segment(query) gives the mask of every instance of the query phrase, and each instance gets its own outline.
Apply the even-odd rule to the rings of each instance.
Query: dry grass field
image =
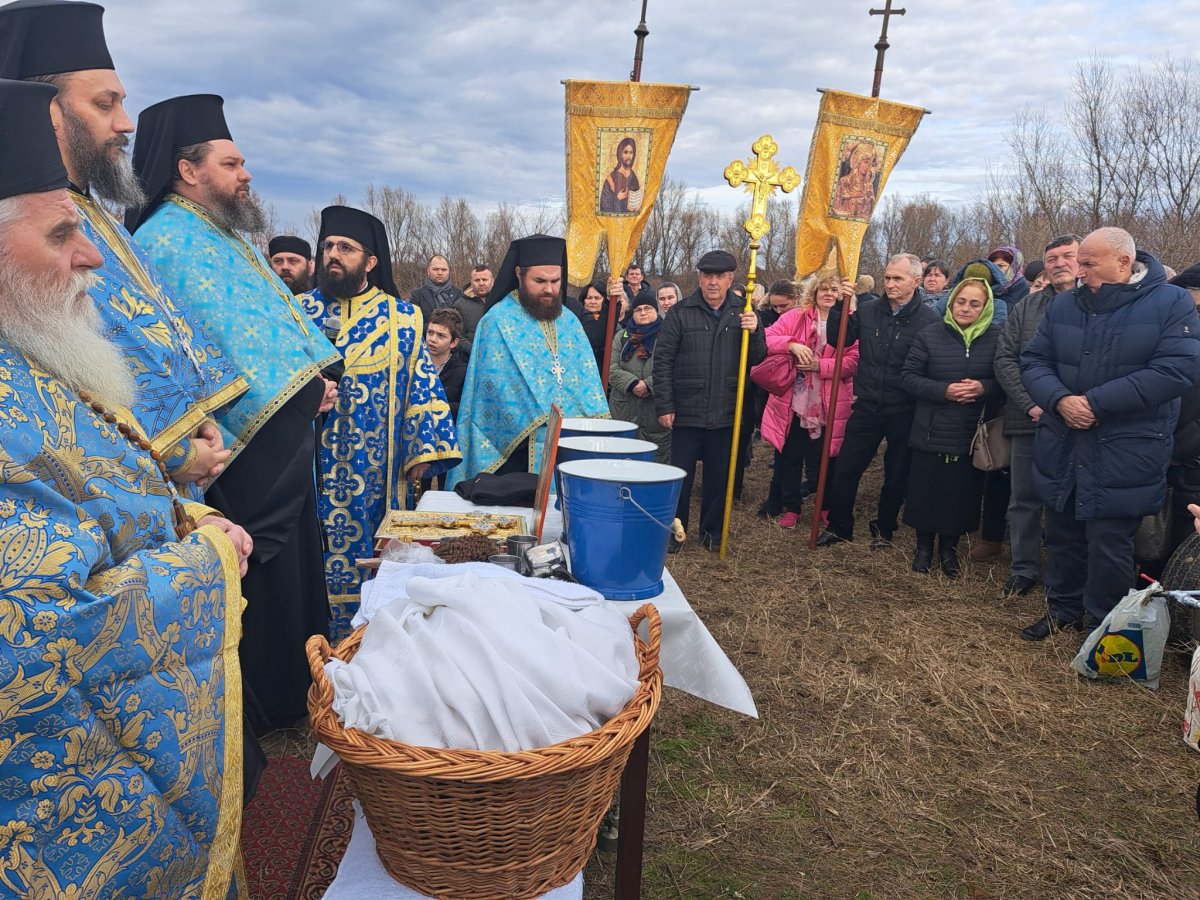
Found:
[[[708,627],[747,679],[761,714],[756,722],[667,688],[651,741],[644,898],[919,898],[1200,897],[1200,827],[1194,809],[1200,757],[1180,741],[1189,661],[1181,654],[1169,655],[1157,693],[1133,684],[1093,684],[1068,669],[1080,637],[1060,634],[1039,645],[1020,640],[1019,628],[1040,616],[1041,589],[1024,598],[1000,599],[1009,560],[967,566],[959,582],[910,572],[913,532],[901,528],[895,548],[871,553],[865,532],[879,484],[873,470],[861,490],[857,541],[812,553],[807,548],[807,528],[786,532],[753,516],[766,487],[765,453],[759,451],[747,479],[746,500],[734,510],[730,557],[726,564],[694,543],[669,560],[672,572]],[[587,900],[611,897],[612,857],[598,854],[587,871]]]

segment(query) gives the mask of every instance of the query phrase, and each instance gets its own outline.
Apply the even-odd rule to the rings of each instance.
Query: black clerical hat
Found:
[[[106,44],[102,25],[103,7],[92,3],[63,0],[19,0],[0,7],[0,77],[22,79],[93,69],[114,69],[113,63]]]
[[[69,180],[59,150],[50,115],[49,104],[58,89],[48,84],[0,79],[0,200],[24,194],[45,192],[69,187]]]
[[[377,258],[377,264],[368,274],[368,284],[394,296],[399,296],[393,277],[389,243],[384,224],[379,219],[364,211],[352,207],[336,205],[322,209],[318,248],[329,235],[345,237],[360,242],[369,253]]]
[[[312,260],[312,249],[308,241],[294,235],[280,235],[272,238],[268,245],[268,258],[280,253],[290,253],[301,256],[306,260]]]
[[[561,267],[563,290],[567,284],[567,252],[565,239],[540,234],[536,234],[512,241],[508,251],[496,274],[496,278],[492,288],[488,295],[485,309],[496,304],[518,287],[518,280],[514,268],[544,265],[556,265]]]
[[[125,218],[126,226],[132,234],[161,203],[176,177],[175,164],[176,152],[183,147],[215,140],[233,140],[223,113],[223,98],[213,93],[175,97],[148,107],[139,115],[132,159],[134,169],[140,179],[148,199],[146,206],[139,209],[127,209]]]

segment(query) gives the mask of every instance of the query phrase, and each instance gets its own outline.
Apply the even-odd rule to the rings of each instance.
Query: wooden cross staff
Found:
[[[744,312],[752,312],[752,298],[756,282],[757,255],[761,239],[770,229],[766,214],[768,199],[777,188],[787,194],[800,185],[801,177],[791,165],[781,170],[773,158],[780,148],[770,135],[763,135],[751,146],[755,156],[745,162],[737,159],[724,169],[724,176],[732,187],[753,187],[750,216],[743,225],[751,237]],[[740,435],[748,354],[749,332],[742,330],[738,372],[739,378],[736,398],[731,451],[720,545],[720,559],[726,559],[730,517]]]

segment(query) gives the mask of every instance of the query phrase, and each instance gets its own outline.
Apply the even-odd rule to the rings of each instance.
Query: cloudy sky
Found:
[[[557,203],[564,196],[563,78],[625,80],[631,65],[640,0],[107,0],[106,30],[133,112],[172,95],[213,91],[225,96],[227,118],[263,196],[277,207],[282,223],[300,223],[307,212],[342,192],[354,203],[367,183],[399,185],[430,202],[445,194],[465,196],[482,210],[500,203]],[[882,95],[931,110],[888,184],[889,194],[928,193],[951,204],[969,200],[980,186],[987,166],[1004,160],[1004,135],[1014,112],[1026,103],[1062,110],[1075,64],[1095,51],[1122,67],[1159,54],[1193,55],[1200,1],[1072,0],[906,0],[907,16],[893,18]],[[715,204],[733,207],[742,197],[722,182],[721,171],[764,131],[775,135],[783,162],[803,168],[822,86],[869,94],[880,19],[866,16],[870,0],[650,0],[643,80],[697,84],[667,168]]]

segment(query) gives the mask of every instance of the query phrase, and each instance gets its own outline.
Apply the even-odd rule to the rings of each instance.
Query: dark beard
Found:
[[[210,191],[208,212],[229,230],[255,234],[260,233],[266,229],[266,217],[256,198],[251,194],[245,199],[239,199],[236,193],[226,197],[213,196]]]
[[[293,281],[289,282],[281,276],[281,280],[286,284],[294,295],[298,295],[310,292],[312,285],[311,277],[306,270],[297,275]]]
[[[92,188],[100,198],[128,208],[144,206],[146,198],[125,149],[129,143],[127,135],[118,135],[97,146],[82,119],[64,105],[62,109],[64,130],[70,158],[83,189]],[[112,151],[119,148],[123,152],[118,156],[112,156]]]
[[[518,299],[523,308],[535,319],[545,321],[554,321],[562,314],[562,299],[561,295],[555,298],[554,302],[548,306],[543,305],[524,290],[522,285],[518,289]]]
[[[354,270],[346,270],[344,274],[331,273],[323,267],[318,273],[318,286],[323,293],[339,299],[347,299],[355,296],[359,293],[366,278],[365,262]]]

